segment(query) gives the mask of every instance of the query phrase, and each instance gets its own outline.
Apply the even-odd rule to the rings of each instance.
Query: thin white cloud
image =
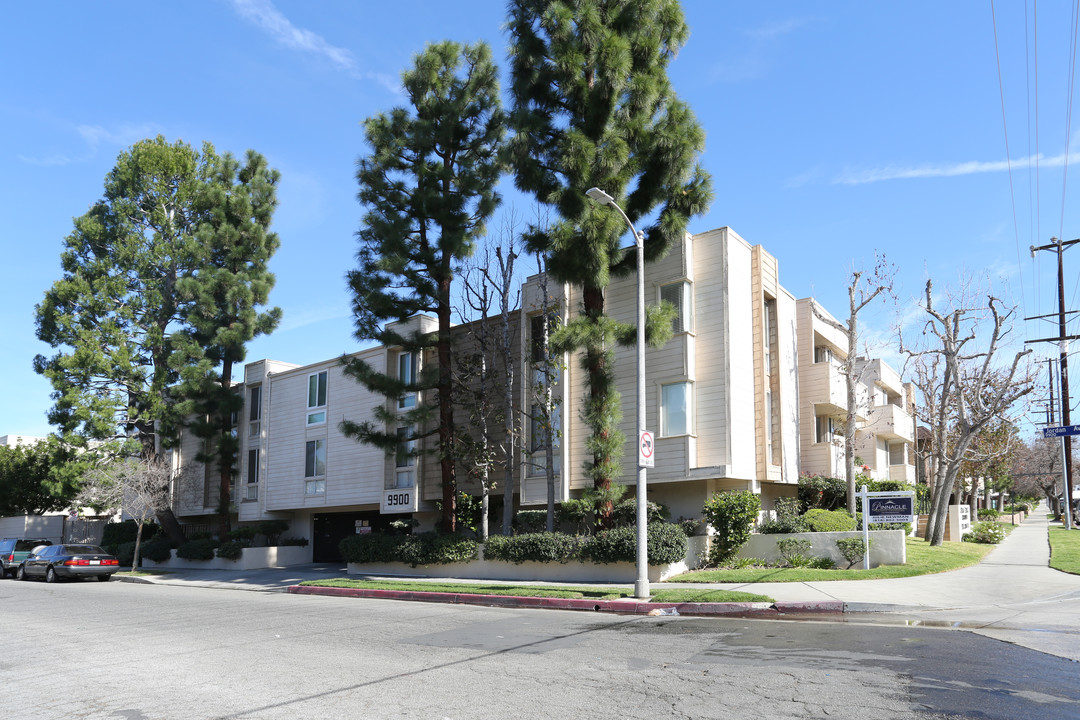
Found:
[[[975,174],[1007,171],[1011,165],[1005,159],[995,161],[969,161],[950,164],[929,164],[917,166],[887,166],[880,168],[857,170],[846,170],[832,180],[832,184],[853,185],[865,184],[890,180],[914,179],[944,177],[954,177]],[[1022,171],[1036,164],[1041,168],[1062,167],[1068,158],[1070,164],[1080,159],[1080,154],[1075,151],[1068,155],[1064,153],[1051,157],[1040,155],[1021,158],[1012,161],[1011,166],[1014,171]]]
[[[47,167],[65,166],[89,161],[96,157],[98,150],[102,147],[125,148],[144,138],[153,137],[163,132],[159,125],[152,123],[126,124],[111,129],[96,125],[74,125],[74,132],[82,138],[86,146],[84,152],[77,154],[55,153],[43,156],[35,156],[17,155],[20,161],[32,165]]]
[[[740,32],[748,41],[744,43],[734,43],[722,46],[721,50],[728,56],[712,66],[708,75],[710,82],[735,83],[758,79],[768,74],[773,64],[773,53],[783,38],[808,23],[807,19],[792,18],[755,28],[744,29]]]
[[[356,60],[349,50],[332,45],[321,36],[309,30],[296,27],[278,10],[270,0],[233,0],[234,7],[240,16],[256,25],[283,46],[323,57],[340,69],[352,72],[356,71]]]

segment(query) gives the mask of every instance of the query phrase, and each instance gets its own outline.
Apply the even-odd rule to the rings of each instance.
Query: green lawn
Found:
[[[1055,569],[1073,574],[1080,574],[1080,530],[1067,530],[1063,527],[1049,527],[1049,538],[1051,550],[1050,566]]]
[[[549,598],[575,598],[605,600],[612,600],[633,597],[633,590],[629,588],[550,586],[412,581],[374,581],[343,579],[304,581],[300,585],[311,586],[449,593]],[[691,602],[773,602],[772,598],[763,595],[736,591],[661,588],[654,590],[650,601],[666,603]]]
[[[976,564],[995,546],[956,542],[945,542],[941,547],[933,547],[920,538],[907,538],[907,561],[906,565],[882,566],[868,570],[859,569],[843,570],[825,570],[802,568],[754,568],[693,571],[671,578],[668,582],[691,583],[806,582],[811,581],[880,579],[906,577],[944,572]]]

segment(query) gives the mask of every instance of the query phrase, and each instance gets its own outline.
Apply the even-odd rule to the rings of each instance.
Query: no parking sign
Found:
[[[654,467],[655,447],[655,440],[652,432],[648,431],[641,431],[638,444],[639,456],[638,466],[643,467],[650,468]]]

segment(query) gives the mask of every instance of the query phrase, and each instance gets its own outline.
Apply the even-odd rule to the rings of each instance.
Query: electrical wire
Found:
[[[1009,180],[1010,193],[1018,267],[1021,284],[1022,305],[1026,307],[1026,296],[1024,285],[1020,251],[1018,222],[1017,217],[1013,176],[1009,146],[1002,73],[996,21],[996,14],[993,0],[990,1],[994,37],[995,50],[999,83],[999,92],[1001,101],[1002,115]]]
[[[1080,22],[1080,0],[1076,0],[1073,7],[1071,24],[1072,28],[1072,36],[1070,44],[1068,89],[1067,93],[1066,128],[1062,196],[1061,207],[1061,217],[1058,237],[1064,239],[1064,219],[1066,203],[1067,175],[1070,156],[1071,124],[1072,108],[1074,91],[1077,42],[1077,29]]]

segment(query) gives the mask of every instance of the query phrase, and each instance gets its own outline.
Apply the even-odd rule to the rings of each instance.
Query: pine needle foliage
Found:
[[[604,291],[612,277],[633,272],[636,258],[620,244],[628,228],[618,213],[587,200],[584,190],[597,186],[615,198],[635,226],[643,230],[646,262],[661,258],[685,232],[690,217],[705,213],[712,197],[710,177],[697,161],[704,148],[704,133],[688,106],[677,98],[667,76],[667,67],[690,33],[678,0],[513,0],[508,4],[513,107],[509,119],[514,135],[507,145],[517,188],[532,194],[559,219],[550,225],[531,227],[524,238],[530,251],[544,253],[552,276],[582,287],[582,312],[557,333],[556,343],[581,351],[589,392],[584,417],[591,430],[585,471],[599,490],[607,487],[622,473],[619,460],[626,440],[618,428],[622,410],[614,386],[614,343],[633,342],[637,328],[629,328],[605,315]],[[600,509],[602,517],[610,518],[609,506]]]

